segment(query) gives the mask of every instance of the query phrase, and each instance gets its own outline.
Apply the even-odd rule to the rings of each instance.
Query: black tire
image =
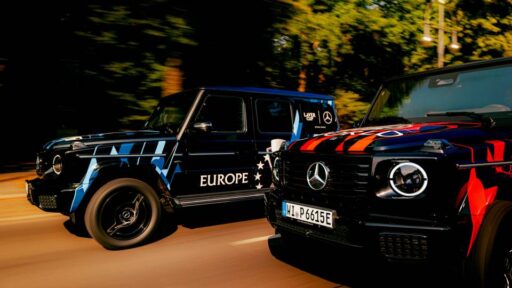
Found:
[[[504,201],[496,200],[490,207],[483,221],[472,251],[467,259],[466,268],[466,280],[469,287],[480,288],[494,287],[499,288],[511,288],[512,272],[512,203],[508,201]]]
[[[84,218],[87,230],[92,237],[104,247],[111,250],[123,249],[137,246],[148,240],[157,229],[161,216],[161,206],[157,195],[153,188],[143,181],[131,178],[120,178],[107,183],[97,190],[91,199],[87,207]]]

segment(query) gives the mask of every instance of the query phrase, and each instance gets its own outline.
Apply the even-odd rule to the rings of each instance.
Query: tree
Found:
[[[490,59],[499,57],[512,56],[512,1],[508,0],[476,0],[478,1],[458,0],[456,8],[460,11],[464,11],[461,18],[463,44],[464,60],[471,60]]]
[[[299,1],[281,1],[292,7],[291,17],[283,23],[276,25],[274,44],[277,65],[275,69],[268,69],[274,82],[285,87],[326,93],[336,93],[337,97],[346,97],[354,100],[369,101],[384,78],[402,73],[405,69],[403,59],[414,49],[409,42],[418,33],[417,18],[422,17],[421,12],[416,12],[417,6],[416,1],[402,1],[398,4],[393,1],[367,1],[361,0],[329,1],[301,0]],[[348,104],[346,116],[341,117],[351,122],[353,117],[361,117],[360,106],[354,110]],[[291,87],[294,79],[296,84]]]
[[[280,0],[281,5],[287,5],[291,12],[283,16],[287,20],[276,25],[274,41],[275,67],[267,69],[272,84],[296,89],[335,94],[338,102],[347,111],[340,117],[345,121],[351,122],[361,117],[359,101],[369,102],[384,79],[409,72],[425,70],[435,68],[437,55],[435,47],[424,47],[419,44],[425,20],[425,14],[429,7],[437,10],[438,1],[396,0],[352,0],[340,1],[318,0]],[[449,43],[449,28],[455,29],[463,48],[458,52],[446,53],[445,60],[448,65],[512,55],[512,0],[503,1],[495,0],[451,0],[446,3],[446,24],[445,43]],[[437,13],[431,13],[427,20],[437,24]],[[347,104],[355,100],[354,105]]]
[[[102,98],[100,103],[108,103],[117,109],[111,110],[119,113],[112,115],[111,121],[118,119],[125,126],[132,126],[146,119],[148,114],[152,109],[164,91],[165,77],[171,75],[169,69],[180,68],[183,51],[188,47],[197,45],[192,39],[193,29],[187,24],[186,11],[166,1],[148,0],[114,4],[100,1],[96,3],[87,5],[87,17],[81,27],[76,33],[86,48],[84,60],[87,81],[93,89],[92,93],[100,93]]]
[[[275,76],[281,76],[276,85],[284,84],[288,87],[290,80],[286,78],[298,79],[295,84],[298,91],[313,90],[321,90],[325,82],[329,82],[329,78],[336,74],[337,63],[341,62],[343,54],[352,53],[352,46],[350,42],[350,35],[344,34],[340,26],[351,21],[353,15],[349,14],[345,15],[333,12],[332,8],[319,9],[314,1],[302,0],[298,1],[281,1],[282,5],[286,5],[293,9],[292,16],[283,23],[278,23],[275,28],[277,32],[273,41],[276,58],[281,60],[277,69],[268,71]]]

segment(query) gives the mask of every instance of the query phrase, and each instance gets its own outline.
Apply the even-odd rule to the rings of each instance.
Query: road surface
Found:
[[[279,251],[279,237],[271,237],[273,230],[264,219],[260,208],[261,202],[238,205],[225,205],[212,208],[196,208],[188,210],[177,219],[178,225],[173,225],[168,222],[155,241],[141,247],[120,251],[107,251],[86,235],[75,231],[65,215],[43,212],[27,203],[24,191],[24,180],[33,177],[33,172],[0,174],[0,287],[378,287],[387,287],[396,284],[396,274],[386,272],[363,261],[354,262],[352,257],[330,253],[327,248],[296,251],[290,256],[275,256],[269,251]]]

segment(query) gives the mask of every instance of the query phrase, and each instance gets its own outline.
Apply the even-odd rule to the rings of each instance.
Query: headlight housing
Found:
[[[58,155],[55,155],[52,161],[52,169],[54,173],[58,175],[61,174],[63,167],[62,160],[61,156],[57,154]]]
[[[413,162],[402,162],[391,168],[388,178],[390,187],[393,191],[398,194],[405,197],[414,197],[419,195],[425,191],[427,187],[428,183],[428,179],[427,174],[423,168],[419,165]]]

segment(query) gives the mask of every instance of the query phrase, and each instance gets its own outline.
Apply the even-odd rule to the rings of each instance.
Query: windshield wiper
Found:
[[[449,111],[447,112],[431,112],[426,114],[427,117],[445,116],[452,117],[461,116],[465,116],[467,117],[478,121],[484,125],[490,128],[494,127],[496,124],[495,120],[489,116],[484,116],[484,115],[469,111]]]

